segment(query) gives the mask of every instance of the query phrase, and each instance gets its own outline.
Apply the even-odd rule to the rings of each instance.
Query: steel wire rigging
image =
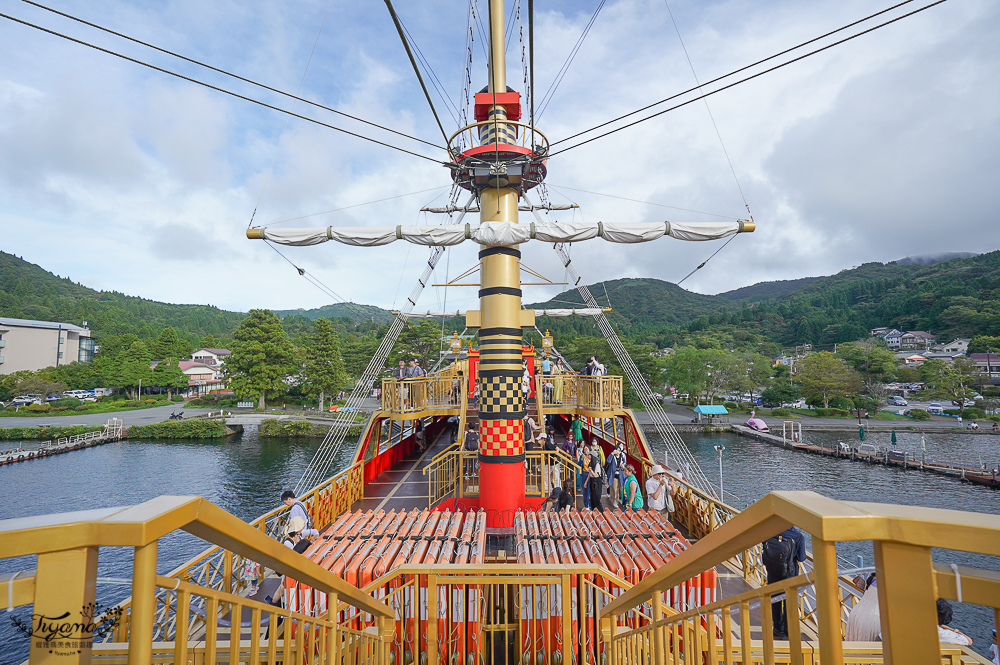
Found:
[[[305,121],[314,124],[429,161],[448,167],[448,163],[379,140],[312,118],[267,103],[211,84],[93,44],[82,40],[0,12],[0,17],[107,54],[189,82]]]
[[[406,319],[405,315],[412,310],[446,248],[441,246],[433,246],[430,256],[419,279],[385,335],[362,376],[356,384],[342,410],[350,414],[358,413],[376,381],[383,371],[389,354],[399,336]],[[295,490],[297,496],[320,483],[327,478],[350,429],[354,424],[353,419],[340,418],[329,430],[297,484]],[[452,223],[461,224],[466,213],[463,211]],[[466,208],[473,202],[474,195],[469,198]]]
[[[595,22],[604,5],[606,0],[602,0],[585,27],[581,35],[578,39],[564,63],[549,88],[539,102],[540,107],[537,114],[539,119],[543,114],[566,74],[570,66],[578,53]]]
[[[439,149],[445,149],[440,146],[430,142],[333,108],[272,87],[200,61],[138,39],[30,0],[21,0],[25,3],[77,22],[174,57],[283,96],[291,99],[362,123]]]
[[[936,1],[852,35],[721,87],[702,94],[663,110],[561,149],[551,153],[549,158],[634,126],[695,102],[777,70],[882,28],[946,2],[945,0]],[[913,1],[907,0],[903,2],[781,52],[713,79],[631,112],[551,143],[553,146],[579,137],[636,114],[703,88],[763,63],[801,48],[806,45],[871,19]]]

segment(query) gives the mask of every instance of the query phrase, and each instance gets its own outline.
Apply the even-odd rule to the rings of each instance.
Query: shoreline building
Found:
[[[30,320],[0,317],[0,374],[10,374],[22,370],[35,371],[48,367],[58,366],[75,362],[89,362],[93,360],[96,344],[85,322],[83,326],[67,323]]]

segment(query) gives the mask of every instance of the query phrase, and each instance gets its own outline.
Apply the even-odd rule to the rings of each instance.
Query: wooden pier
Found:
[[[790,440],[774,434],[755,431],[747,426],[732,424],[732,431],[742,436],[748,436],[775,446],[815,454],[841,458],[857,462],[883,465],[934,473],[951,477],[1000,490],[1000,474],[996,468],[986,469],[936,460],[917,459],[910,453],[863,443],[857,446],[851,446],[843,442],[831,447]]]
[[[107,420],[102,431],[97,431],[41,442],[37,449],[26,450],[19,447],[15,449],[0,451],[0,466],[7,464],[12,464],[68,452],[98,445],[123,438],[125,434],[124,421],[118,418],[114,418]]]

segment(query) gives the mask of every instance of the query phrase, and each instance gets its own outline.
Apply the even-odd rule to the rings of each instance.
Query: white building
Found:
[[[68,364],[76,361],[91,362],[96,349],[89,328],[67,323],[40,321],[0,317],[0,374],[9,374],[24,370],[35,371],[43,368]]]
[[[964,338],[958,338],[953,341],[943,346],[942,351],[952,353],[966,354],[968,351],[968,346],[972,339]]]
[[[226,349],[201,348],[193,352],[191,357],[192,361],[203,363],[212,366],[221,366],[229,355],[231,355],[231,351]]]

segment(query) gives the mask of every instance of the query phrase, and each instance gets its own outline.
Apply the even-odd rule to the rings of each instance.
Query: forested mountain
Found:
[[[1000,251],[925,265],[912,261],[906,265],[870,263],[829,276],[763,283],[713,296],[694,293],[657,279],[619,279],[589,286],[600,304],[612,306],[608,318],[624,338],[660,347],[690,344],[704,348],[729,347],[771,353],[796,344],[830,345],[865,337],[871,327],[890,326],[905,330],[927,330],[942,336],[1000,335]],[[98,337],[133,333],[142,338],[155,338],[167,324],[194,344],[205,334],[228,339],[244,315],[204,305],[170,305],[112,292],[99,292],[61,278],[9,254],[0,252],[0,316],[80,323],[85,319]],[[314,319],[328,317],[339,332],[377,339],[392,314],[373,305],[337,304],[315,309],[278,311],[286,329],[292,335],[310,333]],[[537,327],[551,330],[564,339],[599,335],[591,318],[540,318]],[[569,290],[548,301],[527,306],[537,308],[569,308],[583,306],[577,290]],[[446,322],[445,331],[461,330],[465,323],[457,319]]]
[[[78,284],[66,277],[59,277],[34,264],[7,253],[0,252],[0,316],[71,323],[79,325],[85,320],[98,339],[105,335],[135,334],[142,338],[154,338],[167,326],[173,326],[180,334],[194,343],[203,336],[229,337],[245,315],[238,312],[231,312],[207,305],[177,305],[162,303],[114,292],[97,291]]]

